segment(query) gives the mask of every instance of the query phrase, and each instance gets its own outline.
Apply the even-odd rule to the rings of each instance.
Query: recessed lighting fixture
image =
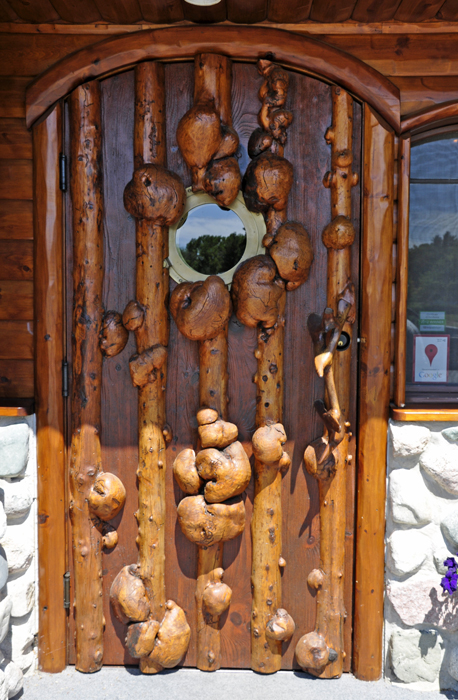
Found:
[[[221,0],[184,0],[189,4],[190,4],[198,6],[210,6],[218,4]]]

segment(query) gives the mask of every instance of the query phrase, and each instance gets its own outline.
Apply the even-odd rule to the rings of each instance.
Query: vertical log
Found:
[[[410,137],[399,139],[399,148],[398,213],[397,260],[397,270],[392,271],[396,276],[396,320],[395,357],[395,385],[394,402],[396,406],[401,407],[405,406],[406,364],[406,331],[407,315],[408,247],[410,192]]]
[[[73,208],[74,255],[73,351],[72,432],[70,478],[71,501],[70,512],[72,522],[75,581],[76,670],[92,672],[101,668],[103,657],[102,561],[102,536],[92,520],[88,501],[91,488],[101,470],[101,455],[100,442],[102,359],[98,338],[102,320],[103,249],[102,232],[101,146],[100,87],[96,80],[75,89],[70,97],[71,139],[71,189]]]
[[[317,401],[315,406],[324,423],[324,435],[306,448],[304,459],[306,469],[319,481],[320,515],[320,569],[312,571],[308,578],[309,585],[316,589],[317,611],[315,631],[301,637],[296,648],[296,656],[300,665],[311,674],[327,678],[338,677],[342,674],[345,655],[343,631],[346,614],[344,603],[344,571],[346,508],[346,469],[348,461],[349,422],[351,355],[349,347],[342,353],[335,353],[341,332],[345,329],[351,339],[351,327],[355,319],[354,294],[351,279],[351,248],[355,234],[351,220],[351,187],[357,184],[358,178],[352,171],[353,102],[351,96],[339,87],[332,87],[333,122],[324,137],[331,146],[331,171],[326,173],[323,184],[331,189],[331,223],[323,230],[322,240],[328,251],[327,268],[327,306],[322,317],[312,313],[307,324],[314,342],[316,371],[325,378],[325,402]]]
[[[165,573],[165,444],[163,432],[166,423],[165,402],[167,355],[154,381],[139,387],[138,404],[139,448],[138,480],[139,496],[138,520],[139,574],[147,592],[152,618],[161,623],[166,610]],[[169,335],[168,312],[165,304],[169,287],[168,270],[163,265],[168,243],[168,227],[157,225],[148,219],[136,218],[137,263],[136,268],[136,298],[144,313],[142,326],[136,332],[137,352],[140,356],[144,351],[157,345],[167,348]],[[137,65],[135,75],[135,107],[134,156],[136,168],[148,162],[165,166],[165,90],[163,65],[154,61]],[[162,668],[146,656],[140,659],[140,668],[143,673],[156,673]]]
[[[35,397],[37,418],[38,510],[38,539],[40,584],[39,589],[39,635],[38,658],[40,670],[50,673],[61,672],[66,666],[67,630],[66,614],[62,604],[62,582],[66,567],[66,526],[64,416],[62,393],[63,329],[63,266],[62,193],[59,186],[59,160],[62,126],[61,104],[57,104],[48,117],[33,128],[34,198],[34,247]]]
[[[356,535],[356,550],[353,669],[358,679],[371,681],[380,678],[382,667],[383,603],[384,587],[384,552],[386,477],[386,452],[389,405],[389,391],[392,259],[394,135],[383,126],[367,104],[364,108],[364,171],[362,261],[361,336],[365,341],[361,346],[360,364],[359,421]]]

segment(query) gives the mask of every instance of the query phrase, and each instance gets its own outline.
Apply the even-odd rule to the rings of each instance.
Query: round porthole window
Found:
[[[266,230],[263,216],[249,211],[246,206],[241,191],[229,208],[221,207],[207,193],[194,193],[188,187],[185,209],[177,224],[169,228],[169,252],[170,274],[176,282],[205,280],[209,275],[219,275],[226,284],[230,284],[236,268],[244,260],[263,252],[262,240]]]

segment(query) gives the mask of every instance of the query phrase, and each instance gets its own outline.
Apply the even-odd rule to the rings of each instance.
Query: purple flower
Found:
[[[444,565],[448,567],[448,569],[441,581],[441,585],[444,592],[448,592],[450,595],[456,591],[458,587],[458,582],[457,563],[454,557],[449,557],[444,561]]]
[[[445,567],[451,568],[455,568],[455,570],[457,566],[457,562],[456,562],[454,557],[449,557],[443,562]]]

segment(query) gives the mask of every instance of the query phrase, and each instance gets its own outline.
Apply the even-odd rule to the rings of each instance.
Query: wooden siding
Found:
[[[33,236],[32,209],[33,203],[31,137],[25,126],[25,89],[33,78],[70,53],[112,35],[138,31],[152,25],[120,25],[126,21],[160,22],[161,12],[167,12],[166,22],[195,20],[189,5],[183,15],[180,1],[158,3],[153,15],[149,3],[141,2],[123,3],[123,12],[111,9],[112,19],[108,20],[104,3],[91,1],[91,12],[81,17],[71,3],[62,1],[50,3],[40,2],[33,5],[40,9],[40,19],[20,18],[19,12],[23,12],[23,3],[0,3],[0,46],[0,397],[26,398],[33,395],[32,329],[33,325],[33,269],[31,255]],[[458,99],[458,26],[441,22],[409,25],[398,22],[387,23],[398,9],[404,15],[409,7],[414,11],[416,3],[385,2],[373,15],[373,3],[362,1],[341,3],[342,18],[348,14],[352,4],[352,21],[337,23],[335,13],[332,25],[326,22],[327,12],[332,13],[337,3],[325,2],[318,18],[312,22],[313,3],[300,0],[289,3],[270,1],[268,17],[263,0],[248,5],[237,0],[227,0],[222,5],[229,21],[249,23],[270,20],[279,23],[301,21],[306,23],[281,25],[286,30],[309,34],[349,53],[377,69],[398,86],[401,92],[401,114],[405,115],[441,102]],[[33,21],[57,22],[58,18],[45,15],[51,6],[64,22],[84,21],[113,21],[116,25],[29,24]],[[367,20],[382,23],[377,25],[356,24]],[[217,21],[226,19],[218,14]],[[411,20],[420,23],[420,17]]]

